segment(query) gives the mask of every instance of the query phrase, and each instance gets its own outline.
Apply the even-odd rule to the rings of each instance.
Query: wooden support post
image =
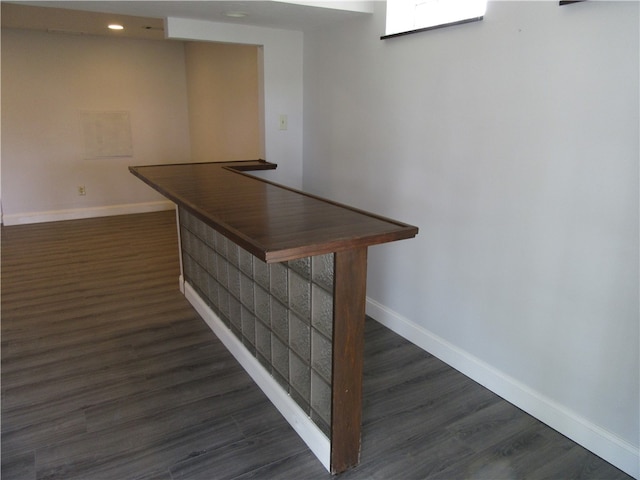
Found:
[[[360,453],[362,406],[362,383],[367,265],[367,247],[362,247],[334,253],[334,308],[333,331],[333,361],[331,447],[330,469],[332,474],[338,474],[359,464]]]

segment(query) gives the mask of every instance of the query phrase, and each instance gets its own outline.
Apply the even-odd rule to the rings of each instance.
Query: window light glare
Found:
[[[466,20],[484,17],[487,5],[487,0],[387,0],[387,14],[386,31],[387,35],[403,32],[439,26]]]
[[[415,9],[415,24],[416,28],[422,28],[456,22],[456,21],[483,16],[486,9],[486,1],[465,0],[461,0],[445,2],[433,1],[428,1],[416,2]]]
[[[114,30],[122,30],[124,29],[123,25],[119,24],[109,24],[108,27],[109,29]]]

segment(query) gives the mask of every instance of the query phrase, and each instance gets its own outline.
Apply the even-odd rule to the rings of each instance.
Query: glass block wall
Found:
[[[281,263],[267,264],[235,244],[181,207],[179,213],[184,278],[260,363],[330,439],[331,401],[334,258],[331,254],[303,258]]]

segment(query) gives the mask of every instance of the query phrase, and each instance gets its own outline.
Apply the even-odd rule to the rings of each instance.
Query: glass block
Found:
[[[229,240],[227,243],[227,258],[230,264],[235,266],[235,267],[239,268],[239,255],[238,251],[239,247],[233,242]]]
[[[185,210],[181,208],[179,211],[179,222],[181,229],[181,235],[182,233],[182,229],[188,229],[189,225],[188,212]]]
[[[289,261],[288,264],[289,268],[293,270],[299,274],[303,277],[307,279],[311,279],[311,257],[306,257],[298,259]]]
[[[223,320],[223,316],[222,316],[218,306],[219,303],[218,301],[218,304],[214,304],[214,303],[211,304],[211,308],[216,317],[217,317],[221,320]]]
[[[272,295],[273,295],[284,304],[288,305],[288,269],[282,263],[271,264],[270,273],[270,290]]]
[[[242,338],[242,342],[244,346],[253,357],[257,357],[257,352],[255,346],[256,345],[251,344],[247,338],[243,337]]]
[[[288,382],[288,378],[286,378],[282,375],[272,366],[271,374],[274,379],[279,383],[283,390],[284,390],[288,393],[290,391],[290,387]]]
[[[207,297],[209,289],[209,277],[204,270],[202,271],[205,272],[201,275],[201,279],[200,288],[201,292],[200,297],[205,300],[209,297]]]
[[[186,229],[187,228],[183,226],[181,227],[180,238],[182,250],[186,252],[190,252],[191,250],[190,239],[190,232]]]
[[[309,325],[292,312],[289,310],[289,346],[308,364],[310,363],[311,349],[311,345],[310,329]]]
[[[231,329],[231,325],[229,319],[220,311],[219,310],[218,316],[225,325],[227,328]]]
[[[217,280],[223,288],[227,289],[229,288],[228,277],[228,263],[222,255],[217,255]]]
[[[283,342],[288,343],[289,335],[288,309],[275,299],[271,298],[271,328],[274,334],[278,335]]]
[[[202,290],[202,285],[203,281],[202,276],[202,270],[200,266],[197,262],[194,262],[194,281],[195,285],[194,286]]]
[[[208,269],[211,262],[210,257],[214,255],[214,250],[204,241],[202,242],[203,248],[203,253],[202,266],[206,269]]]
[[[209,258],[213,254],[213,250],[203,241],[201,243],[202,252],[201,253],[201,264],[203,268],[207,269],[210,262]]]
[[[197,227],[196,232],[199,238],[203,240],[206,238],[206,224],[197,218],[195,223],[196,227]]]
[[[309,281],[294,271],[289,271],[289,307],[297,313],[302,318],[308,322],[310,320],[311,312],[311,298],[310,285]]]
[[[258,285],[254,284],[254,288],[255,300],[254,307],[256,316],[266,325],[269,326],[271,325],[270,318],[270,297],[268,292]]]
[[[222,320],[282,387],[312,419],[327,436],[330,432],[331,402],[332,349],[334,260],[333,254],[298,259],[283,263],[267,264],[240,247],[187,211],[180,210],[180,227],[185,277]]]
[[[196,261],[198,260],[198,242],[199,242],[198,238],[195,234],[191,233],[189,233],[190,243],[190,252],[189,252]]]
[[[227,241],[226,237],[218,232],[216,232],[215,239],[215,249],[222,257],[226,258],[227,252]]]
[[[218,304],[218,285],[217,281],[213,278],[209,277],[207,297],[211,303],[213,305],[217,306]]]
[[[319,375],[312,371],[311,374],[311,407],[329,426],[331,422],[331,388],[329,384],[322,379]]]
[[[195,235],[193,236],[197,236],[198,230],[198,220],[195,216],[191,214],[190,216],[189,227],[188,227],[190,231]]]
[[[199,275],[200,285],[199,285],[203,293],[202,297],[206,299],[206,293],[208,292],[209,288],[209,277],[208,273],[204,268],[200,267],[199,270]]]
[[[296,392],[302,396],[306,403],[310,404],[311,390],[311,373],[309,365],[307,364],[294,353],[290,352],[289,360],[290,364],[290,374],[289,381],[292,388],[296,390]]]
[[[310,415],[310,404],[302,395],[298,393],[296,389],[290,386],[289,393],[290,397],[294,400],[297,405],[304,411],[306,415]]]
[[[212,282],[215,286],[216,281],[213,279],[211,277],[207,272],[207,271],[203,269],[204,273],[203,277],[205,281],[204,282],[202,286],[203,291],[202,294],[202,298],[206,300],[211,304],[211,300],[209,298],[209,293],[211,290],[211,284]]]
[[[190,256],[186,253],[184,253],[183,256],[183,263],[184,275],[190,280],[193,275],[193,262]]]
[[[217,262],[216,255],[217,255],[214,251],[207,247],[206,265],[205,266],[206,270],[215,278],[217,277]]]
[[[213,248],[211,249],[215,248],[215,231],[212,227],[208,226],[206,228],[206,234],[205,243],[206,243],[208,247]]]
[[[326,254],[312,257],[312,278],[314,282],[322,286],[329,291],[333,293],[334,275],[334,254]]]
[[[188,231],[186,227],[183,223],[181,223],[179,228],[180,244],[182,250],[185,250],[186,242],[186,236]]]
[[[195,251],[196,259],[200,265],[206,265],[206,246],[203,241],[199,238],[195,237]]]
[[[332,342],[314,329],[311,330],[311,362],[312,368],[322,376],[327,382],[331,382],[332,374]]]
[[[256,340],[256,320],[254,315],[248,309],[241,305],[241,318],[242,332],[243,338],[247,340],[251,345],[255,346]]]
[[[228,320],[230,312],[229,301],[231,297],[227,290],[223,288],[219,288],[218,293],[219,308],[222,315]]]
[[[234,266],[230,262],[228,265],[228,288],[230,292],[233,296],[239,300],[241,297],[240,274],[239,270]]]
[[[260,321],[255,321],[255,338],[257,351],[270,363],[271,361],[271,333],[269,329]]]
[[[253,313],[254,311],[254,284],[253,280],[242,273],[240,273],[240,300],[244,307],[245,307]]]
[[[234,336],[242,342],[242,333],[241,331],[235,324],[231,323],[230,322],[229,327]]]
[[[200,239],[196,235],[192,235],[191,237],[192,251],[192,255],[195,260],[200,263],[202,262],[202,257],[203,245]]]
[[[241,310],[241,305],[239,301],[233,296],[229,294],[229,312],[228,316],[231,322],[240,332],[242,331]]]
[[[286,382],[288,382],[289,376],[289,350],[286,345],[282,342],[274,335],[271,335],[271,341],[272,363],[274,370],[278,372]]]
[[[188,241],[189,247],[188,251],[193,258],[196,259],[197,253],[197,238],[195,234],[190,231],[188,231]]]
[[[314,284],[312,286],[312,325],[326,336],[332,339],[333,319],[333,296],[325,290]]]
[[[327,438],[331,438],[331,429],[328,423],[311,407],[310,417],[314,423],[324,434]],[[313,390],[313,384],[312,387]]]
[[[195,287],[201,292],[206,292],[208,289],[208,285],[209,284],[205,285],[205,279],[202,273],[201,267],[195,262],[193,284],[191,285]]]
[[[256,257],[253,257],[253,264],[254,272],[253,277],[257,283],[267,290],[271,289],[270,288],[270,266],[266,263]]]
[[[197,287],[198,285],[198,265],[196,261],[190,256],[189,255],[189,259],[191,264],[191,282],[192,286]]]
[[[267,372],[272,373],[272,367],[270,358],[267,358],[264,356],[259,352],[256,352],[256,357],[262,366]]]
[[[195,268],[195,267],[192,269],[192,273],[187,279],[189,283],[194,289],[198,288],[197,272]],[[193,263],[195,265],[196,265],[194,261]]]
[[[239,247],[239,267],[241,271],[248,276],[253,278],[253,255],[247,251]]]

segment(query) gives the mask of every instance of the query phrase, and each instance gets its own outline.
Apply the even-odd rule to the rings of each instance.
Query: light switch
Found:
[[[280,114],[279,119],[279,130],[287,130],[288,128],[288,119],[286,114]]]

